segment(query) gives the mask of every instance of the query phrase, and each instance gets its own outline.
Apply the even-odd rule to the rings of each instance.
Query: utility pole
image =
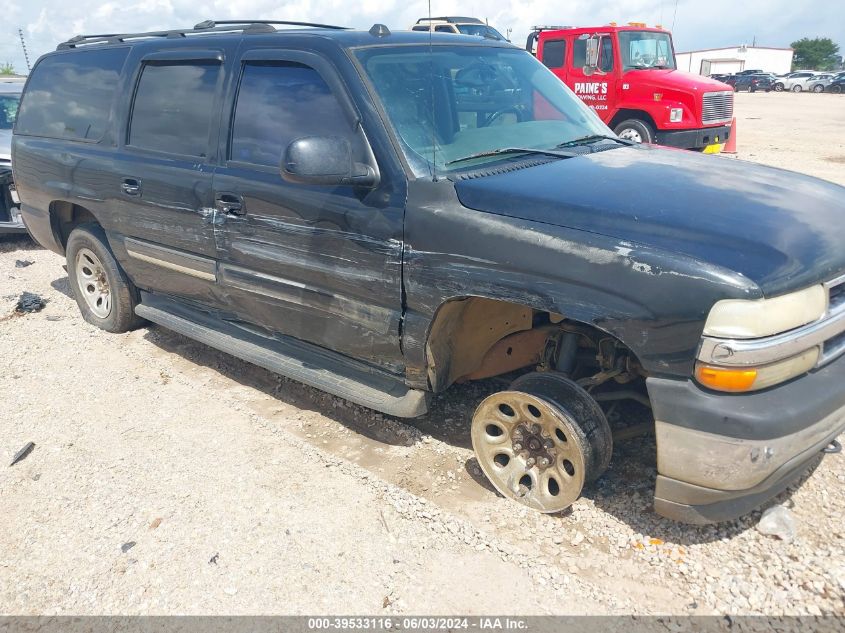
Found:
[[[20,39],[26,65],[27,69],[28,74],[31,70],[30,62],[24,38],[23,32],[21,28],[19,28],[18,31]]]

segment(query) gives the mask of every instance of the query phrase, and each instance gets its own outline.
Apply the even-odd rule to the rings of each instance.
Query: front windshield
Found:
[[[0,129],[11,130],[14,124],[20,101],[20,95],[0,94]]]
[[[560,144],[592,135],[612,135],[612,131],[553,74],[529,53],[512,48],[442,45],[426,46],[377,47],[356,50],[356,54],[372,84],[402,145],[408,161],[418,175],[430,173],[433,164],[438,172],[462,169],[503,159],[502,155],[449,165],[452,161],[476,154],[507,148],[553,149]]]
[[[504,41],[505,39],[500,33],[491,27],[481,24],[461,24],[456,27],[461,34],[479,36],[497,40]]]
[[[676,69],[676,64],[670,36],[664,33],[645,31],[620,31],[618,34],[624,70],[635,69],[648,69],[652,68],[661,69]]]

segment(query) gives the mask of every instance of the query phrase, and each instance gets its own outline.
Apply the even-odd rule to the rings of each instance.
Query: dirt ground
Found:
[[[287,380],[153,325],[125,335],[109,335],[83,322],[71,297],[62,259],[23,238],[0,238],[0,507],[0,614],[321,614],[771,613],[845,614],[845,458],[827,456],[810,477],[778,498],[795,515],[799,536],[789,544],[756,531],[760,511],[731,524],[697,528],[666,522],[651,511],[655,447],[650,436],[617,444],[610,470],[566,513],[548,516],[533,513],[497,495],[479,472],[471,453],[467,422],[474,406],[497,385],[491,381],[463,386],[435,400],[432,412],[422,420],[400,422]],[[813,174],[845,185],[845,96],[771,93],[737,95],[739,157]],[[25,291],[41,294],[49,302],[40,313],[10,317],[18,296]],[[8,467],[13,455],[30,440],[36,447],[22,462]],[[615,412],[614,424],[643,412],[627,409]]]

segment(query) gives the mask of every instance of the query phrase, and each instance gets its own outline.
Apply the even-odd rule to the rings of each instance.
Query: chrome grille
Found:
[[[733,105],[734,95],[733,91],[722,91],[716,92],[704,93],[703,98],[702,123],[706,124],[730,122],[733,115]]]

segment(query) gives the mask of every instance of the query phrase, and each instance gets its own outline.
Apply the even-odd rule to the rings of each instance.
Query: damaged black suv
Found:
[[[74,38],[39,60],[24,92],[13,143],[13,162],[24,222],[40,244],[66,256],[71,285],[85,320],[116,333],[150,320],[279,373],[393,416],[425,414],[430,397],[457,383],[501,375],[511,386],[484,399],[470,421],[473,446],[483,471],[502,494],[543,513],[563,510],[609,465],[613,439],[602,405],[632,398],[650,407],[657,441],[656,511],[668,517],[698,523],[729,519],[749,511],[796,480],[823,450],[835,450],[845,417],[845,188],[818,179],[727,159],[625,142],[617,137],[532,55],[502,42],[427,33],[392,33],[381,24],[361,33],[322,25],[209,21],[187,30]]]

